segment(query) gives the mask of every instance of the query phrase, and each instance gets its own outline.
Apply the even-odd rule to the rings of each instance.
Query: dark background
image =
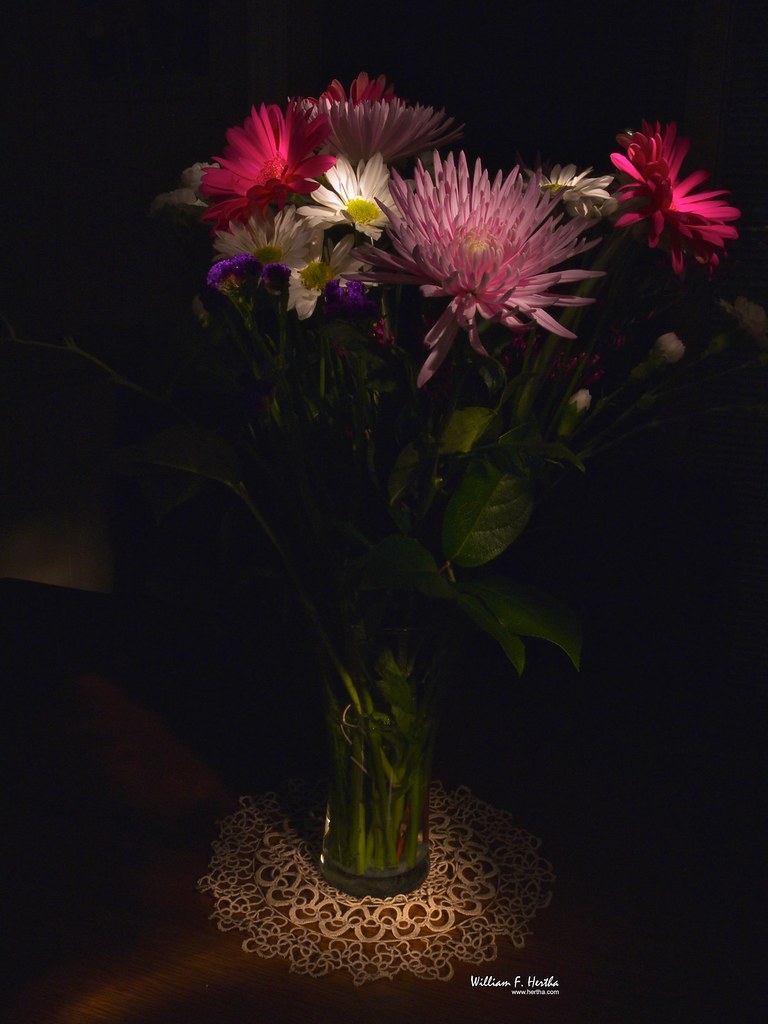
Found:
[[[157,2],[28,5],[3,12],[5,126],[2,311],[21,335],[49,341],[70,334],[151,359],[147,346],[164,345],[189,313],[198,273],[147,214],[152,197],[175,186],[182,168],[219,152],[227,126],[243,121],[251,103],[320,92],[333,76],[347,84],[360,69],[387,74],[403,97],[444,108],[466,127],[465,146],[494,169],[537,156],[607,171],[615,133],[645,119],[676,120],[693,142],[689,167],[709,166],[716,186],[728,187],[745,216],[715,289],[731,302],[739,293],[768,305],[766,16],[739,2],[613,4],[602,9],[568,4],[487,4],[450,16],[445,8],[394,2],[377,9],[353,5]],[[676,956],[682,991],[702,991],[711,962],[745,974],[757,953],[749,935],[757,922],[763,866],[756,836],[763,795],[768,571],[766,423],[745,413],[720,416],[625,449],[572,484],[565,516],[555,509],[532,528],[525,556],[585,621],[585,664],[577,676],[559,653],[532,643],[527,673],[518,681],[489,643],[462,654],[461,677],[444,724],[437,774],[511,810],[537,834],[555,836],[561,856],[580,870],[594,899],[608,903],[628,877],[638,879],[638,899],[621,912],[656,922]],[[157,528],[132,488],[82,467],[142,422],[144,408],[74,361],[2,345],[2,487],[0,534],[4,685],[9,702],[9,773],[54,770],[70,757],[46,731],[69,706],[71,681],[89,671],[116,678],[133,698],[155,709],[238,792],[258,792],[288,775],[322,771],[312,666],[266,592],[228,589],[216,552],[226,496],[213,491]],[[714,398],[747,405],[765,399],[760,381]],[[682,996],[675,1020],[703,1020],[701,999]]]

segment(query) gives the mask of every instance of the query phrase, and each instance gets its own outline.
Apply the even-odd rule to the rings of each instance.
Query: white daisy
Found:
[[[389,172],[379,152],[368,161],[360,160],[356,172],[346,157],[337,156],[336,164],[324,174],[329,187],[321,186],[312,193],[313,205],[300,207],[299,211],[312,224],[326,227],[338,223],[347,223],[374,240],[379,238],[388,219],[378,202],[391,209],[395,208],[389,190]]]
[[[214,260],[231,257],[239,253],[251,253],[263,264],[282,263],[292,269],[300,269],[319,256],[322,250],[323,229],[311,226],[304,218],[298,217],[295,207],[287,207],[275,215],[265,218],[258,214],[251,217],[246,223],[230,222],[227,230],[215,231],[214,246],[216,253]]]
[[[299,319],[303,320],[311,316],[324,288],[330,281],[343,278],[360,270],[363,264],[357,255],[358,250],[353,249],[354,236],[348,234],[334,246],[327,245],[322,259],[314,259],[301,269],[292,271],[289,287],[288,309],[295,309]]]
[[[589,177],[591,167],[577,175],[574,163],[562,167],[557,163],[548,175],[542,174],[541,188],[558,194],[571,217],[593,218],[606,217],[613,213],[617,207],[617,202],[606,189],[614,181],[613,176]]]

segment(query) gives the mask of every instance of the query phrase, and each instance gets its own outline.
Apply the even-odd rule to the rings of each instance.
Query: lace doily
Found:
[[[318,861],[325,804],[303,791],[240,798],[240,810],[218,823],[220,833],[207,874],[197,883],[201,891],[213,893],[215,909],[211,917],[223,932],[235,929],[248,933],[241,947],[264,957],[283,956],[290,962],[290,970],[320,977],[336,969],[348,969],[356,985],[408,971],[425,978],[449,980],[453,975],[453,962],[483,963],[497,958],[496,936],[504,935],[521,948],[536,911],[549,905],[554,876],[551,864],[539,855],[540,840],[513,824],[511,815],[475,797],[466,786],[447,793],[439,782],[431,784],[429,809],[430,871],[422,886],[411,894],[387,899],[350,897],[329,886],[319,874]]]

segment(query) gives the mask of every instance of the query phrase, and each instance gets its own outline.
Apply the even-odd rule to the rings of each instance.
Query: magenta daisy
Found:
[[[443,163],[435,152],[434,180],[419,162],[413,188],[394,171],[389,190],[397,210],[389,212],[391,225],[387,230],[394,250],[389,253],[367,245],[359,253],[373,270],[357,277],[371,281],[419,284],[425,297],[447,296],[451,301],[424,340],[430,352],[418,376],[419,387],[432,377],[447,355],[460,328],[467,332],[474,351],[487,356],[478,332],[477,317],[497,321],[514,330],[530,320],[563,337],[575,337],[543,307],[583,305],[593,300],[554,292],[554,286],[600,276],[601,272],[578,269],[555,270],[551,268],[597,244],[580,237],[592,222],[577,219],[562,223],[562,215],[551,217],[558,198],[541,188],[538,173],[528,189],[517,167],[504,179],[500,171],[492,183],[478,159],[471,180],[464,152],[460,152],[457,167],[452,153]]]
[[[336,154],[345,156],[353,164],[369,159],[379,152],[387,164],[415,155],[425,150],[441,146],[460,137],[462,128],[452,129],[453,119],[446,117],[444,109],[437,112],[431,107],[412,105],[393,95],[393,86],[387,85],[384,75],[372,82],[363,72],[351,85],[348,96],[338,81],[334,80],[329,87],[313,104],[319,116],[325,116],[330,124],[329,148]]]
[[[656,247],[663,238],[668,239],[675,274],[683,273],[685,251],[691,253],[697,261],[713,269],[720,262],[716,250],[724,248],[725,240],[739,237],[736,229],[727,223],[740,217],[740,211],[718,198],[729,193],[722,190],[690,194],[692,190],[708,178],[707,171],[699,170],[679,181],[681,166],[690,146],[689,139],[678,136],[675,122],[668,124],[662,134],[659,122],[652,126],[643,120],[641,132],[619,134],[617,140],[627,152],[610,154],[614,166],[634,180],[619,189],[621,202],[638,201],[641,205],[620,216],[616,227],[630,226],[643,221],[648,221],[650,247]]]
[[[342,84],[338,80],[334,79],[325,92],[321,95],[321,99],[326,99],[332,102],[344,102],[348,100],[355,106],[364,100],[371,101],[383,100],[389,103],[394,97],[394,84],[387,84],[385,75],[380,75],[376,80],[371,80],[366,72],[361,72],[351,84],[348,95]]]
[[[320,186],[316,179],[334,165],[336,157],[316,154],[329,134],[329,125],[325,115],[306,112],[298,103],[290,102],[285,115],[277,105],[262,105],[258,111],[253,106],[250,116],[243,125],[230,128],[226,135],[228,144],[222,157],[215,157],[221,167],[207,169],[200,186],[200,191],[215,202],[203,215],[203,220],[214,221],[218,227],[225,227],[231,220],[246,222],[255,210],[264,211],[273,200],[281,209],[290,193],[308,194]]]

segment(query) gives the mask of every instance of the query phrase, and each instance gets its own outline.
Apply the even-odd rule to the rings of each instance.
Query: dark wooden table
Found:
[[[96,634],[104,627],[102,603],[93,596],[44,593],[49,636],[35,653],[28,644],[5,685],[13,693],[6,779],[12,806],[7,838],[14,858],[5,910],[7,1007],[0,1019],[9,1024],[254,1024],[258,1022],[454,1022],[479,1021],[606,1022],[757,1022],[766,1018],[751,927],[760,919],[758,860],[746,795],[737,790],[756,765],[748,729],[738,750],[726,707],[685,725],[683,704],[638,704],[629,716],[625,700],[612,699],[613,681],[602,684],[588,673],[562,684],[533,679],[496,693],[490,715],[469,717],[461,706],[445,720],[438,772],[448,786],[466,782],[479,796],[514,813],[519,824],[540,837],[557,874],[552,905],[539,913],[523,950],[501,941],[497,961],[482,967],[458,964],[450,982],[426,982],[407,974],[355,988],[346,972],[315,979],[291,973],[285,961],[243,953],[239,933],[221,933],[209,918],[213,902],[195,887],[206,871],[217,820],[235,810],[239,793],[264,791],[284,765],[268,746],[273,723],[253,720],[236,733],[239,710],[226,700],[200,704],[196,728],[149,684],[123,674],[86,671],[62,653],[75,621]],[[472,974],[507,980],[532,975],[559,979],[559,996],[513,998],[504,988],[472,987]],[[40,594],[16,588],[5,619],[35,637],[29,623],[41,613]],[[238,769],[220,737],[213,745],[217,727],[236,749]],[[79,607],[73,619],[59,613],[73,602]]]

